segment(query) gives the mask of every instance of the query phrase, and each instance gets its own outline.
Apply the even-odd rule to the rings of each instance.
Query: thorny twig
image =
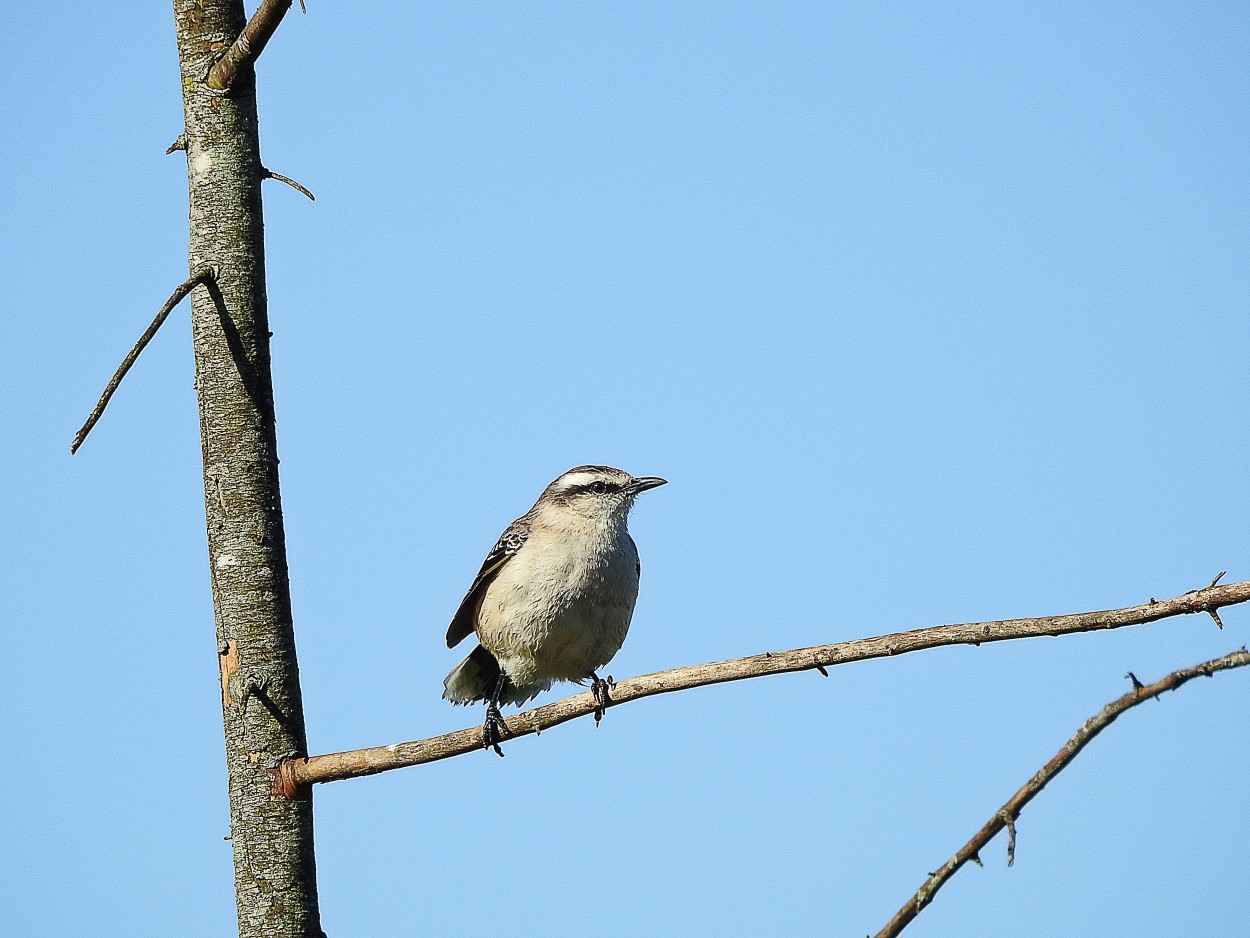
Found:
[[[1250,665],[1250,653],[1244,648],[1219,658],[1176,671],[1151,684],[1143,685],[1133,677],[1134,688],[1103,708],[1098,714],[1086,721],[1068,743],[1011,798],[955,855],[929,876],[921,887],[902,907],[875,938],[894,938],[911,922],[958,869],[970,861],[979,862],[978,852],[1005,827],[1009,833],[1007,856],[1008,867],[1014,863],[1016,842],[1015,820],[1026,805],[1100,732],[1108,726],[1122,713],[1137,704],[1179,687],[1195,677],[1212,675],[1217,671]]]

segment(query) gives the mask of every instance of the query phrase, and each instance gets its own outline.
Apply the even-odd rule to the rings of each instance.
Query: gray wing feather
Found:
[[[448,648],[453,647],[475,631],[477,609],[484,591],[503,566],[523,545],[529,533],[529,524],[523,519],[518,519],[507,528],[488,555],[450,623],[446,637]]]

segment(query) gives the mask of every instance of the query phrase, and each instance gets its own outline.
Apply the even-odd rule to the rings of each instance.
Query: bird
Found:
[[[559,681],[590,682],[596,705],[596,726],[610,702],[611,677],[603,681],[597,672],[620,650],[629,628],[639,589],[640,565],[637,547],[628,530],[627,519],[637,494],[667,483],[660,477],[638,477],[609,466],[587,465],[572,468],[550,483],[526,513],[507,527],[486,558],[453,617],[445,637],[450,649],[475,632],[479,644],[445,677],[443,697],[455,704],[487,703],[481,746],[503,756],[499,744],[507,730],[499,709],[501,704],[523,704]]]

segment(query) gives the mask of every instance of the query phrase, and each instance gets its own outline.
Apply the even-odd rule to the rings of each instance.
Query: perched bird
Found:
[[[596,672],[611,660],[626,638],[638,592],[640,569],[637,548],[627,529],[627,516],[638,493],[667,483],[657,477],[633,477],[621,470],[603,466],[579,466],[561,475],[546,488],[531,509],[507,528],[488,555],[446,631],[448,648],[475,632],[480,644],[445,678],[443,697],[458,705],[485,700],[487,709],[482,745],[504,755],[498,745],[505,725],[499,711],[500,703],[524,703],[559,680],[590,681],[597,705],[596,724],[610,702],[609,685]]]

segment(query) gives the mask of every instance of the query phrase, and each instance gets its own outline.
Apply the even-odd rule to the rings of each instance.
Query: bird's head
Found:
[[[639,492],[666,484],[666,480],[656,477],[634,477],[619,469],[603,466],[580,466],[566,472],[551,483],[542,494],[537,506],[558,511],[570,511],[585,517],[608,521],[625,518]]]

